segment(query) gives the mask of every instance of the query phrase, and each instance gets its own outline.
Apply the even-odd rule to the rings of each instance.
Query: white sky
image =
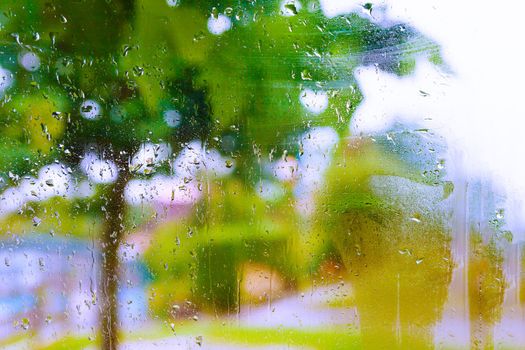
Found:
[[[391,22],[407,23],[439,44],[450,73],[445,72],[428,63],[425,57],[418,59],[416,73],[406,78],[399,78],[386,72],[370,68],[362,68],[355,73],[365,97],[351,124],[351,130],[355,133],[370,133],[383,131],[396,121],[428,127],[444,136],[451,151],[447,161],[449,166],[470,179],[484,178],[491,182],[503,194],[507,195],[509,204],[506,209],[508,225],[515,235],[523,237],[519,231],[523,231],[525,212],[521,203],[525,195],[525,140],[523,136],[525,123],[525,110],[522,102],[524,90],[525,73],[522,18],[525,3],[515,0],[498,3],[469,0],[456,1],[450,0],[384,0],[372,2],[379,13]],[[340,15],[354,10],[361,2],[353,1],[321,0],[322,10],[328,16]],[[429,96],[423,96],[418,90],[428,92]]]

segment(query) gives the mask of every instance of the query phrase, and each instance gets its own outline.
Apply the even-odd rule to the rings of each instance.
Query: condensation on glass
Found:
[[[128,0],[5,0],[0,3],[0,348],[15,349],[516,349],[525,348],[523,228],[524,178],[521,94],[525,73],[520,62],[520,2],[512,0],[496,8],[478,2],[426,1],[252,0],[248,1]]]

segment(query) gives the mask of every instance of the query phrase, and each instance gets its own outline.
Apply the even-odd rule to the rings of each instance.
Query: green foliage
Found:
[[[351,138],[341,146],[335,156],[335,162],[328,174],[325,189],[318,197],[319,206],[316,216],[317,230],[324,233],[326,239],[332,240],[339,251],[347,268],[360,312],[360,319],[364,347],[379,348],[386,342],[405,348],[426,348],[432,345],[431,328],[439,317],[446,297],[452,269],[449,232],[443,219],[447,216],[441,204],[444,196],[441,187],[424,185],[424,179],[394,153],[387,152],[374,142]],[[398,326],[402,336],[402,343],[398,342],[394,331]],[[417,335],[410,326],[415,324],[421,329]]]
[[[200,202],[194,210],[194,216],[185,220],[170,222],[160,227],[155,234],[154,242],[146,256],[146,260],[156,280],[175,287],[181,281],[185,280],[191,285],[193,296],[202,306],[218,311],[235,311],[238,306],[239,284],[241,277],[240,271],[243,264],[249,262],[261,263],[274,268],[282,274],[290,284],[295,283],[297,264],[293,257],[294,246],[292,242],[297,234],[295,213],[291,205],[289,196],[274,204],[267,204],[254,193],[247,189],[238,181],[227,180],[221,181],[217,180],[211,183],[209,199]],[[191,298],[189,292],[183,293],[179,292],[175,297]],[[157,310],[162,311],[164,305]],[[168,300],[172,303],[178,300]]]

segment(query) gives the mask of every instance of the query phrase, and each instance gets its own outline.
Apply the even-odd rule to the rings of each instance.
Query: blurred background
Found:
[[[525,70],[519,62],[525,53],[520,42],[520,4],[517,0],[491,6],[475,2],[391,0],[368,2],[349,0],[3,0],[0,4],[0,343],[2,349],[521,349],[525,347],[525,286],[523,243],[525,239],[523,107],[520,103]]]

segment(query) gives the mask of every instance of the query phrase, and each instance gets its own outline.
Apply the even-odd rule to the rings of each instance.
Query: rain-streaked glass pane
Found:
[[[0,0],[0,348],[49,350],[244,349],[525,349],[524,201],[525,195],[522,88],[524,80],[521,18],[525,6],[518,2],[382,0],[368,2],[349,0]]]

